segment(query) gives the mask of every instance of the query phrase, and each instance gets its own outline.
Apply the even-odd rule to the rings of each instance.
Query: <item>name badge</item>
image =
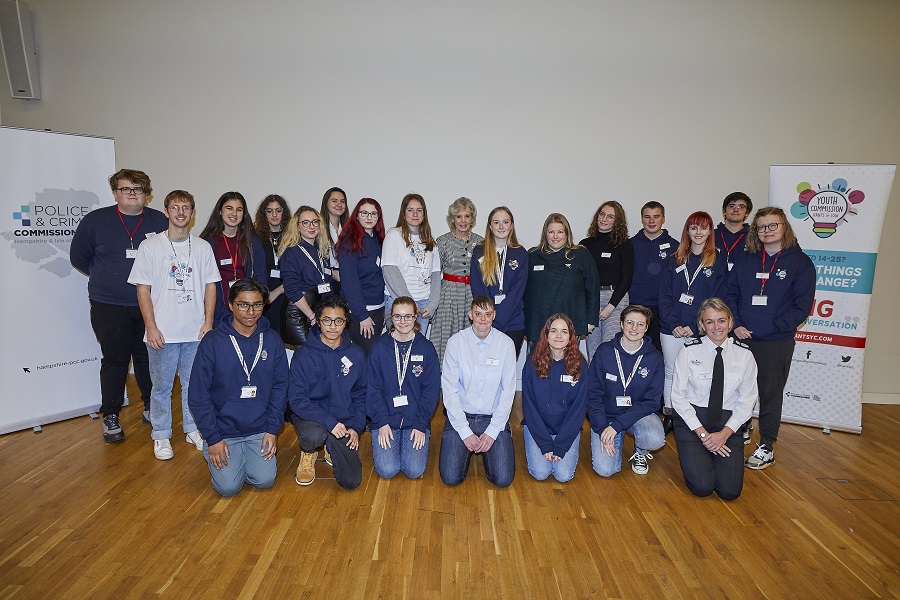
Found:
[[[628,407],[632,406],[632,400],[630,396],[616,396],[616,403],[618,407]]]
[[[767,306],[767,296],[763,295],[753,295],[751,304],[755,306]]]
[[[241,398],[255,398],[257,394],[257,386],[253,386],[247,385],[249,386],[242,386],[241,391]]]
[[[230,258],[224,258],[219,261],[219,264],[222,266],[232,265],[232,259]]]
[[[609,258],[611,257],[611,253],[609,252],[604,252],[602,253],[601,254],[601,258]]]
[[[333,274],[332,273],[332,269],[327,267],[323,267],[323,270],[324,274],[329,275]]]
[[[495,305],[497,305],[501,304],[504,299],[506,298],[506,294],[496,294],[494,298]]]
[[[678,267],[675,269],[675,273],[684,271],[686,268],[686,264],[683,264]]]
[[[418,354],[416,355],[411,355],[410,360],[412,362],[423,362],[424,358],[422,354]]]
[[[614,374],[610,373],[606,373],[605,378],[610,381],[615,382],[617,381],[617,376]]]
[[[137,250],[135,249],[126,249],[126,250],[125,254],[127,259],[132,259],[136,258],[137,254]]]
[[[271,269],[270,272],[270,277],[275,278],[280,278],[280,269]]]
[[[150,238],[156,235],[158,235],[154,232],[149,232],[145,234],[146,239],[147,238]]]
[[[711,372],[702,372],[697,374],[697,379],[703,381],[708,380],[712,380],[713,376]]]
[[[394,407],[400,407],[408,405],[408,399],[406,395],[398,395],[393,398]]]
[[[533,271],[543,271],[544,269],[544,265],[536,265],[533,267]]]
[[[327,293],[331,292],[331,287],[329,283],[322,283],[317,286],[317,289],[320,294]]]
[[[759,272],[755,275],[757,279],[765,280],[769,279],[769,273],[765,272]]]
[[[692,305],[694,298],[694,296],[686,293],[682,293],[680,296],[679,301],[684,304],[688,305]]]
[[[192,298],[192,292],[176,292],[176,303],[180,304],[184,303],[191,302]]]
[[[670,243],[666,242],[668,243],[661,244],[659,245],[659,249],[661,250],[670,248]]]
[[[483,255],[481,258],[480,256],[477,262],[480,264],[483,262],[484,258]]]
[[[233,286],[237,281],[235,280],[231,280],[233,281],[229,281],[228,284],[229,288]]]
[[[352,366],[353,366],[353,364],[351,360],[345,356],[341,357],[341,362],[343,366],[348,368]]]
[[[381,261],[380,256],[378,257],[376,257],[375,262],[376,262],[376,266],[380,266],[381,265]]]
[[[561,375],[560,380],[560,381],[564,383],[568,383],[572,384],[575,383],[572,376],[567,374]]]
[[[495,358],[487,358],[485,363],[489,366],[499,366],[499,359]]]
[[[730,271],[731,271],[734,266],[734,263],[732,262],[728,262],[727,265],[727,270]]]

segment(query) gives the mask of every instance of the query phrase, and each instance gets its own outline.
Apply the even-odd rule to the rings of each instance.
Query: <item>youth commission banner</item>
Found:
[[[861,429],[861,410],[864,355],[873,280],[884,217],[897,165],[772,165],[770,169],[769,204],[784,209],[802,248],[814,263],[817,273],[815,300],[812,313],[794,336],[797,342],[785,391],[783,421],[860,433]]]
[[[0,395],[0,433],[6,433],[94,412],[100,405],[99,376],[100,350],[90,326],[86,276],[74,270],[69,261],[69,247],[75,230],[82,217],[95,208],[113,203],[107,180],[115,170],[114,142],[110,139],[0,127],[0,260],[3,288],[0,294],[0,313],[3,317],[0,365],[4,392]]]

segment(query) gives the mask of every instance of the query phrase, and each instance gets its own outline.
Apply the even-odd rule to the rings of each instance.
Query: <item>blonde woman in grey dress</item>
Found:
[[[442,363],[445,348],[449,337],[470,325],[467,315],[472,301],[472,295],[470,285],[470,265],[472,253],[475,246],[484,240],[481,236],[473,232],[476,221],[477,211],[471,200],[461,196],[449,206],[446,220],[450,228],[449,232],[438,237],[435,242],[439,250],[443,275],[440,294],[440,302],[433,321],[430,339],[434,345]]]

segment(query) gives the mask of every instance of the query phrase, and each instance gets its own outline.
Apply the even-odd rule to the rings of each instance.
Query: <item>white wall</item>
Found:
[[[606,198],[622,201],[636,231],[641,203],[654,198],[667,204],[670,228],[677,231],[686,214],[702,208],[717,216],[723,195],[740,188],[765,205],[769,164],[807,162],[900,162],[900,3],[878,1],[732,0],[533,2],[256,2],[229,0],[31,0],[43,100],[25,103],[0,93],[3,125],[60,130],[115,137],[118,165],[145,169],[154,180],[158,206],[166,192],[177,187],[191,190],[198,199],[201,228],[219,193],[237,188],[255,203],[269,192],[283,193],[293,205],[318,202],[325,188],[340,184],[352,198],[375,196],[394,215],[403,194],[414,189],[427,198],[436,230],[446,231],[441,218],[445,205],[462,194],[473,198],[485,217],[492,206],[507,203],[515,212],[521,241],[533,245],[548,211],[564,211],[581,236],[595,207]],[[900,392],[894,301],[900,290],[900,237],[886,234],[876,277],[864,391],[882,400]],[[897,230],[900,214],[889,209],[885,231]]]

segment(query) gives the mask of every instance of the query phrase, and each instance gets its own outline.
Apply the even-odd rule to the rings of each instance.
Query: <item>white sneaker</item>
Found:
[[[197,430],[186,434],[186,441],[190,443],[194,444],[198,451],[202,452],[203,448],[203,439],[199,431]]]
[[[651,453],[641,454],[635,448],[635,453],[629,459],[632,463],[632,470],[639,475],[646,475],[649,470],[649,466],[648,461],[654,459]]]
[[[168,460],[174,457],[174,453],[169,439],[162,439],[160,440],[154,440],[154,453],[157,459],[162,460]]]

